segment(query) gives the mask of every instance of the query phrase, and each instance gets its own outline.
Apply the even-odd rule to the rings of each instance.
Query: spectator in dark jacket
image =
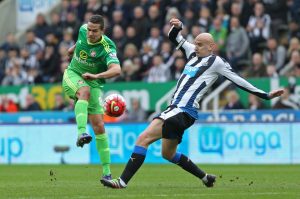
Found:
[[[44,15],[40,13],[41,14],[38,14],[36,18],[36,22],[35,26],[33,30],[34,31],[36,36],[41,39],[44,40],[46,36],[50,31],[50,29],[47,23]]]
[[[249,39],[245,30],[242,26],[240,26],[238,18],[234,17],[232,17],[230,23],[230,27],[231,31],[228,36],[226,46],[227,58],[230,63],[235,70],[241,70],[238,68],[238,62],[243,59],[247,59],[248,49],[249,51]]]
[[[230,90],[232,91],[228,91],[227,95],[226,93],[227,103],[224,108],[226,110],[235,110],[244,109],[244,107],[240,101],[239,98],[239,96],[235,90]]]
[[[41,109],[40,105],[38,104],[33,95],[29,94],[26,97],[25,107],[21,110],[26,111],[40,111]]]

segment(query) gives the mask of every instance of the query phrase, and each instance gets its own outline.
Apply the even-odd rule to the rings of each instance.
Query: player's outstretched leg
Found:
[[[106,133],[102,133],[104,134],[98,134],[95,136],[96,142],[96,148],[100,158],[102,166],[102,172],[103,174],[102,179],[110,180],[112,179],[111,174],[110,165],[111,161],[110,156],[110,151],[108,137]]]
[[[76,145],[79,147],[83,147],[84,144],[87,144],[91,142],[92,138],[89,134],[86,133],[86,129],[88,114],[88,104],[89,104],[87,100],[78,100],[75,105],[74,111],[75,111],[77,127],[78,131],[78,137]]]
[[[92,136],[86,133],[82,133],[80,136],[79,134],[76,144],[78,147],[82,147],[85,145],[83,144],[87,144],[91,142],[92,140]]]
[[[215,175],[207,174],[198,167],[186,156],[180,153],[176,152],[176,153],[172,159],[170,160],[169,161],[180,166],[182,168],[190,173],[195,176],[202,180],[202,181],[206,187],[213,187],[215,182],[216,182],[216,177]]]
[[[121,176],[117,179],[107,180],[102,178],[101,180],[100,180],[103,185],[112,188],[116,188],[118,189],[125,188],[130,180],[141,166],[143,163],[144,162],[147,151],[147,149],[143,147],[139,146],[135,146],[134,150]]]

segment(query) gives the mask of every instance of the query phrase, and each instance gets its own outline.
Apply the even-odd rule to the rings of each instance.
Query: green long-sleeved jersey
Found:
[[[96,43],[90,43],[87,38],[87,24],[85,24],[80,27],[78,39],[76,43],[76,47],[74,51],[73,57],[69,66],[68,69],[70,69],[81,75],[87,72],[90,73],[95,74],[103,72],[107,70],[109,65],[112,63],[120,64],[116,54],[116,47],[113,41],[106,36],[107,35],[103,35],[100,41]],[[96,80],[89,81],[94,86],[98,86],[102,87],[105,82],[104,79],[100,79]]]

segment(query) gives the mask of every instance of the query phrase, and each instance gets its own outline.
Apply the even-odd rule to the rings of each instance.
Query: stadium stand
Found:
[[[59,83],[62,78],[62,73],[68,64],[69,60],[66,54],[68,48],[76,42],[78,28],[93,14],[102,14],[106,20],[106,33],[116,44],[124,75],[111,81],[118,82],[138,81],[151,82],[165,82],[176,80],[183,69],[184,57],[180,52],[173,53],[173,47],[167,39],[166,35],[170,27],[168,22],[171,17],[179,17],[185,24],[182,34],[190,41],[198,34],[202,32],[209,32],[214,36],[218,46],[215,52],[225,57],[242,76],[249,77],[273,77],[284,76],[289,77],[293,76],[299,77],[300,73],[299,43],[300,29],[300,2],[295,0],[224,0],[199,0],[177,1],[167,0],[127,1],[123,0],[107,1],[89,0],[85,1],[75,0],[62,0],[58,10],[51,13],[49,20],[42,13],[37,16],[35,26],[26,32],[25,45],[18,43],[14,34],[8,34],[4,43],[0,44],[0,82],[2,86],[17,85],[29,85],[43,83]],[[165,70],[152,72],[155,68],[162,68]],[[158,65],[166,65],[169,67],[154,67]],[[157,74],[165,74],[162,76],[154,77]]]

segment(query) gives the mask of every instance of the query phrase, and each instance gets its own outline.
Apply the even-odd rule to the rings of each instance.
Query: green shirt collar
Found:
[[[90,45],[94,45],[101,44],[104,42],[104,37],[102,34],[101,39],[101,40],[95,43],[88,42],[90,41],[87,39],[87,43]]]

